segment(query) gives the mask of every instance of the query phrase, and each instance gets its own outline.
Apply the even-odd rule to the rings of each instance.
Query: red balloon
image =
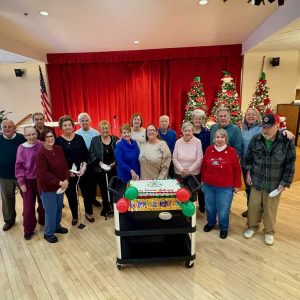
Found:
[[[187,189],[183,188],[179,188],[181,189],[177,190],[176,195],[177,199],[182,202],[186,202],[190,199],[191,195],[190,197],[190,193]]]
[[[123,213],[127,212],[130,204],[128,200],[124,198],[122,198],[118,200],[116,204],[116,206],[117,210],[121,213]]]

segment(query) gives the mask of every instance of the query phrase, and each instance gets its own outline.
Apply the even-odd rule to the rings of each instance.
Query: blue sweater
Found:
[[[132,177],[130,171],[133,170],[140,176],[140,167],[138,159],[140,151],[136,142],[137,141],[131,140],[131,144],[129,144],[126,140],[122,139],[116,144],[115,152],[115,156],[117,164],[117,174],[120,179],[124,182],[126,182],[130,181]]]
[[[261,133],[262,131],[262,127],[259,126],[259,123],[257,123],[252,126],[253,127],[248,127],[245,125],[244,124],[241,130],[242,138],[242,148],[241,163],[242,167],[245,167],[245,160],[249,144],[253,136],[254,136]]]
[[[242,136],[241,131],[239,127],[235,125],[230,123],[230,124],[223,128],[224,129],[225,129],[228,135],[228,139],[229,139],[228,143],[231,147],[235,148],[240,158],[242,151]],[[211,128],[210,131],[210,140],[211,144],[213,144],[213,140],[216,132],[220,128],[218,124],[214,124]]]
[[[200,133],[194,133],[194,136],[199,139],[200,139],[202,146],[203,155],[205,154],[206,150],[210,144],[210,132],[208,128],[204,127],[202,127]]]
[[[162,129],[158,129],[158,133],[160,138],[166,142],[171,152],[172,153],[173,153],[175,146],[176,141],[177,139],[176,132],[174,130],[170,129],[169,128],[166,134],[163,134],[161,130]]]

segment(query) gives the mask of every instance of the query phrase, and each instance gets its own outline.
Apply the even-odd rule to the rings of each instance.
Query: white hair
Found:
[[[228,107],[224,106],[220,106],[222,107],[219,107],[216,113],[217,117],[221,111],[225,111],[228,112],[229,116],[231,116],[231,113]]]
[[[181,129],[182,131],[188,128],[189,128],[193,129],[191,130],[194,131],[194,127],[192,123],[188,122],[184,122],[186,123],[183,123]]]
[[[199,109],[195,109],[194,112],[193,110],[191,114],[192,118],[192,119],[196,116],[201,117],[201,118],[205,117],[205,112],[203,110]]]
[[[78,122],[80,123],[81,120],[85,117],[87,117],[90,123],[91,121],[91,119],[88,113],[84,112],[83,112],[79,114],[78,117]]]

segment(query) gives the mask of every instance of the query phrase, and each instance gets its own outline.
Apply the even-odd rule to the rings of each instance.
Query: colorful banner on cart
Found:
[[[130,206],[128,210],[131,211],[150,211],[171,210],[179,210],[181,209],[177,202],[176,198],[151,198],[147,199],[139,199],[130,201]]]

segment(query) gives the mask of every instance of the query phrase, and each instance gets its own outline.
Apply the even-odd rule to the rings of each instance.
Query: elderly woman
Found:
[[[137,142],[131,139],[131,127],[127,124],[123,124],[120,129],[121,135],[121,139],[116,145],[115,156],[117,164],[117,174],[124,184],[131,180],[138,180],[140,175],[140,167],[138,159],[140,152],[138,147]]]
[[[61,136],[56,139],[56,144],[62,147],[64,151],[65,156],[68,163],[69,171],[74,165],[77,172],[76,176],[73,172],[70,172],[70,177],[68,189],[66,190],[66,194],[69,204],[70,209],[72,214],[72,226],[76,225],[78,222],[78,201],[77,186],[78,182],[83,197],[85,209],[85,215],[86,219],[90,222],[94,222],[95,220],[93,216],[92,199],[90,199],[90,194],[88,191],[88,185],[87,181],[89,180],[85,173],[88,160],[89,160],[89,152],[84,141],[83,137],[79,135],[74,133],[74,127],[75,123],[71,117],[67,115],[60,117],[58,122],[60,129],[64,132]]]
[[[175,174],[175,178],[181,179],[183,177],[187,175],[194,175],[198,176],[200,173],[203,156],[202,148],[200,140],[193,136],[194,128],[192,123],[187,122],[183,123],[181,131],[183,136],[176,141],[175,148],[173,154],[173,161]]]
[[[207,232],[211,231],[215,227],[217,215],[220,229],[220,239],[226,239],[228,234],[229,220],[230,210],[233,196],[233,192],[239,191],[241,186],[241,171],[238,156],[236,150],[232,147],[228,146],[228,135],[225,129],[218,129],[213,137],[214,144],[208,147],[203,160],[201,175],[202,175],[203,188],[205,199],[207,218],[207,223],[204,227],[204,231]]]
[[[107,184],[106,179],[110,180],[112,176],[116,175],[116,165],[114,153],[116,146],[116,142],[118,141],[118,137],[110,135],[110,124],[107,120],[102,120],[99,124],[99,131],[101,132],[100,136],[97,136],[92,139],[90,148],[89,150],[93,168],[95,172],[96,181],[100,188],[103,204],[103,208],[101,212],[101,216],[106,216],[112,214],[113,210],[112,208],[112,204],[109,200],[108,195],[109,192],[107,188]],[[110,170],[105,170],[100,166],[103,164],[109,166]]]
[[[171,153],[169,148],[166,142],[158,139],[158,130],[153,124],[149,124],[146,129],[146,143],[139,144],[140,152],[139,159],[141,171],[141,179],[167,179],[169,167],[171,162]]]
[[[143,120],[141,115],[137,113],[136,113],[132,115],[130,123],[131,125],[131,139],[132,139],[138,142],[145,142],[146,140],[146,132],[145,128],[142,127],[143,123]]]
[[[195,109],[192,113],[191,115],[192,119],[192,123],[194,126],[194,136],[200,140],[201,142],[203,154],[205,154],[207,148],[210,144],[210,133],[209,129],[204,126],[205,122],[205,113],[204,111],[199,109]],[[205,212],[205,205],[204,194],[202,190],[198,190],[198,198],[199,208],[200,212]]]
[[[44,142],[44,147],[38,152],[36,162],[36,170],[38,190],[39,190],[45,211],[45,219],[44,238],[50,243],[55,243],[59,241],[55,235],[55,233],[65,234],[69,231],[66,228],[62,227],[61,224],[63,201],[64,196],[63,191],[68,188],[69,169],[64,153],[61,147],[54,145],[55,139],[53,132],[49,129],[45,129],[40,135],[40,139]]]
[[[38,212],[38,219],[39,224],[44,225],[45,214],[37,188],[36,175],[36,156],[42,147],[43,149],[43,143],[37,139],[38,135],[36,129],[32,126],[26,126],[24,129],[24,135],[27,141],[19,146],[17,152],[15,170],[15,174],[21,190],[21,194],[23,199],[23,215],[24,237],[27,241],[31,239],[35,229],[37,221],[35,211],[36,199],[38,203],[37,213]]]

